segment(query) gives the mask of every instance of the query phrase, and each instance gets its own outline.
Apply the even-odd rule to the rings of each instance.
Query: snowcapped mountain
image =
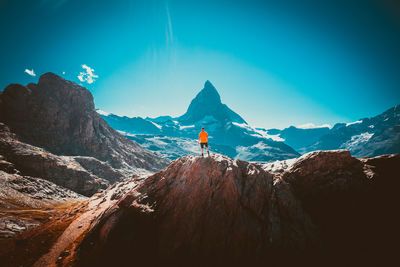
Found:
[[[330,129],[329,127],[304,128],[299,128],[294,126],[289,127],[282,130],[277,129],[273,129],[265,130],[268,135],[272,136],[276,136],[278,137],[287,144],[292,147],[299,152],[303,153],[304,147],[309,146],[313,144],[318,141],[320,137],[324,135],[329,133]]]
[[[324,150],[345,149],[350,151],[353,155],[358,157],[373,156],[395,153],[400,153],[400,104],[372,118],[364,118],[354,122],[348,123],[336,123],[333,128],[325,127],[320,127],[303,129],[291,126],[282,130],[274,129],[264,130],[268,135],[280,138],[287,144],[294,148],[301,154],[317,150]]]
[[[226,105],[222,103],[220,95],[210,81],[206,81],[203,88],[191,102],[185,114],[181,116],[174,118],[170,116],[163,116],[155,118],[143,118],[137,117],[131,118],[123,117],[98,111],[99,114],[108,122],[110,126],[124,133],[129,138],[141,144],[143,147],[156,152],[161,155],[169,159],[173,159],[199,152],[199,147],[197,143],[198,135],[202,126],[209,134],[209,142],[211,150],[229,156],[251,161],[265,161],[282,160],[299,156],[295,150],[283,142],[281,138],[268,135],[265,130],[256,129],[247,124],[245,120]]]
[[[151,121],[144,119],[140,117],[134,117],[132,118],[124,116],[123,117],[112,114],[108,114],[110,115],[106,115],[107,121],[114,129],[118,129],[120,131],[131,133],[141,133],[145,132],[151,134],[157,134],[161,133],[161,126],[160,126],[156,124]]]
[[[154,118],[123,117],[98,111],[101,116],[114,128],[120,131],[132,140],[170,160],[183,156],[191,155],[199,151],[197,140],[200,129],[204,126],[209,135],[209,141],[211,150],[231,157],[249,161],[269,161],[289,159],[311,151],[322,150],[347,149],[355,156],[361,157],[366,156],[375,156],[384,154],[400,152],[400,105],[396,106],[379,115],[372,118],[366,118],[350,123],[337,123],[331,128],[327,126],[308,127],[304,128],[291,126],[282,130],[276,129],[265,129],[252,127],[238,114],[233,111],[226,105],[222,103],[220,95],[210,81],[206,81],[204,87],[191,102],[185,114],[176,118],[169,116],[162,116]]]
[[[198,123],[206,118],[209,120],[215,120],[224,123],[234,122],[247,124],[243,118],[228,107],[224,104],[222,104],[220,96],[216,89],[208,79],[205,83],[204,87],[191,102],[186,113],[176,119],[183,125],[189,125]]]
[[[338,123],[325,135],[321,136],[314,144],[303,148],[305,152],[316,150],[343,149],[347,149],[355,156],[361,157],[368,156],[374,156],[393,153],[400,153],[400,104],[394,107],[377,116],[370,118],[364,118],[352,123]]]

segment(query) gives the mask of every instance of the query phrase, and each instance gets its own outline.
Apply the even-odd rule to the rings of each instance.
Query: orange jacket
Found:
[[[203,131],[199,133],[199,138],[201,143],[207,143],[208,141],[208,133],[204,131]]]

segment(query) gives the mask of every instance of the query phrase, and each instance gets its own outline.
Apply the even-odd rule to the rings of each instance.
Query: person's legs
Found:
[[[201,155],[203,156],[204,147],[203,143],[200,143],[201,149]]]

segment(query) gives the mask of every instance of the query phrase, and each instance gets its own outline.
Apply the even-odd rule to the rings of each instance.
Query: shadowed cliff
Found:
[[[91,228],[69,260],[81,266],[117,264],[121,266],[130,266],[132,262],[156,266],[167,264],[205,266],[225,266],[246,264],[255,265],[288,265],[294,263],[310,265],[360,264],[371,265],[388,260],[395,255],[391,234],[396,228],[394,211],[398,198],[393,191],[400,184],[395,176],[400,159],[399,154],[361,160],[351,157],[348,151],[311,152],[298,159],[285,162],[280,169],[254,164],[217,155],[209,158],[193,157],[181,158],[171,163],[169,167],[147,178],[95,220]]]

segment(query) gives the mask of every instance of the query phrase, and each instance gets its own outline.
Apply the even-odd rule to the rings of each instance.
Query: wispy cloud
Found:
[[[83,64],[82,67],[85,71],[79,73],[78,78],[81,82],[87,82],[88,84],[92,84],[98,76],[93,73],[94,71],[95,70],[91,68],[85,64]]]
[[[324,127],[332,128],[332,126],[328,124],[318,125],[316,125],[312,123],[308,123],[301,125],[295,127],[297,128],[304,129],[319,128],[326,128]]]
[[[27,69],[26,68],[24,72],[31,76],[35,77],[36,75],[33,69],[31,70]]]
[[[174,39],[173,35],[173,31],[171,19],[168,3],[167,1],[165,6],[166,8],[167,22],[166,37],[167,41],[167,45],[172,44],[173,44],[173,39]]]

